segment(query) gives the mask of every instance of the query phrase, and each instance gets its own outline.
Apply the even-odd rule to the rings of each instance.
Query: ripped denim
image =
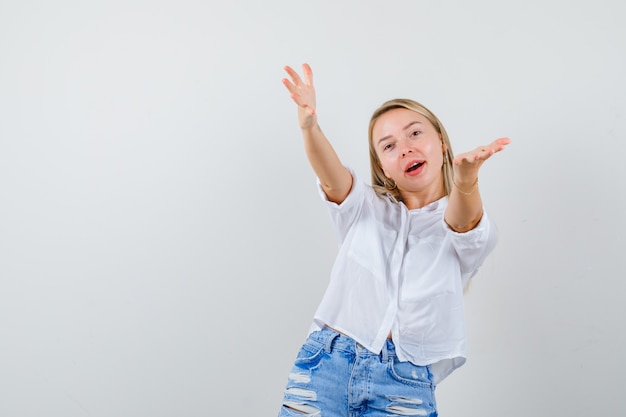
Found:
[[[289,376],[279,417],[355,417],[424,416],[437,417],[434,387],[429,366],[418,366],[408,362],[401,362],[397,359],[393,342],[389,339],[380,354],[372,353],[350,338],[327,328],[310,334],[298,354]]]

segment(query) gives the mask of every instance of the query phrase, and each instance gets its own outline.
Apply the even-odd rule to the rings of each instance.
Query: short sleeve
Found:
[[[475,274],[495,247],[497,242],[497,229],[488,216],[487,212],[483,208],[483,215],[481,219],[474,229],[462,233],[452,230],[448,224],[443,220],[445,229],[449,235],[453,246],[459,258],[463,277],[463,285]]]
[[[329,201],[321,185],[319,178],[317,180],[317,186],[320,197],[326,206],[331,220],[332,225],[339,242],[342,242],[351,226],[355,222],[358,217],[366,197],[366,186],[351,168],[346,167],[352,176],[352,188],[344,201],[339,204]]]

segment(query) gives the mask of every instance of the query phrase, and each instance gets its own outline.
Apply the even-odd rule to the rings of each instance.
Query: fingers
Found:
[[[312,70],[309,64],[306,63],[302,65],[303,71],[303,73],[305,77],[306,82],[308,85],[313,86],[313,75]]]
[[[502,138],[498,138],[488,145],[484,146],[477,147],[472,151],[460,154],[455,158],[453,162],[456,166],[463,162],[472,163],[478,161],[482,163],[494,154],[504,149],[511,141],[508,137],[504,137]]]
[[[283,84],[288,90],[291,94],[291,95],[295,94],[296,88],[296,86],[289,80],[285,78],[282,79]]]
[[[502,137],[504,138],[499,138],[493,141],[489,146],[497,152],[501,151],[503,149],[511,142],[510,138],[506,137]]]
[[[496,139],[493,143],[497,143],[505,145],[509,144],[511,141],[511,139],[507,137],[504,137]]]
[[[304,85],[312,85],[312,70],[308,64],[304,64],[303,67],[304,74],[306,81],[304,84],[298,73],[294,69],[289,66],[285,66],[284,69],[290,77],[292,79],[283,78],[282,81],[285,86],[290,92],[291,96],[294,100],[299,96],[298,89]]]
[[[290,67],[285,65],[284,69],[290,77],[294,85],[298,85],[302,84],[302,81],[300,77],[297,72]]]
[[[285,78],[282,79],[283,84],[288,90],[293,101],[303,110],[310,115],[315,115],[315,93],[313,85],[313,75],[311,67],[306,63],[302,65],[303,79],[291,66],[284,66],[284,69],[292,80]]]
[[[495,140],[491,143],[489,145],[480,147],[476,149],[482,152],[486,152],[492,155],[493,153],[501,151],[503,149],[511,142],[509,138],[503,137],[504,138],[499,138]]]
[[[304,84],[309,86],[313,86],[313,74],[310,65],[305,63],[302,66],[304,78],[305,83],[297,72],[289,66],[285,66],[284,69],[288,74],[291,78],[294,85],[297,86]]]
[[[486,147],[479,147],[472,151],[463,153],[456,156],[453,161],[454,165],[459,165],[463,162],[472,163],[481,160],[481,161],[486,159],[494,153],[494,151]]]

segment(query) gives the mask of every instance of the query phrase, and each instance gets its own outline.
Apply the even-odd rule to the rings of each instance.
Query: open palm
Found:
[[[311,68],[307,63],[302,65],[304,81],[295,70],[288,66],[283,67],[289,75],[291,79],[283,78],[283,83],[290,93],[292,99],[298,106],[298,117],[301,128],[307,128],[316,123],[316,96],[313,84],[313,76]]]

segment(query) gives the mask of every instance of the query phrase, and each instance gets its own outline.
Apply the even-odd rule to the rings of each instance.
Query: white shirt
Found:
[[[353,187],[346,199],[340,205],[329,201],[318,182],[319,191],[328,208],[332,224],[340,245],[338,254],[332,270],[329,284],[314,317],[310,332],[327,325],[351,337],[372,352],[380,353],[387,336],[391,332],[399,360],[412,362],[417,365],[429,365],[437,384],[466,361],[466,334],[463,298],[463,288],[478,269],[495,246],[497,239],[496,229],[484,212],[478,226],[465,233],[456,233],[443,221],[448,199],[444,197],[420,209],[408,210],[405,205],[377,195],[371,186],[361,182],[352,170]]]

